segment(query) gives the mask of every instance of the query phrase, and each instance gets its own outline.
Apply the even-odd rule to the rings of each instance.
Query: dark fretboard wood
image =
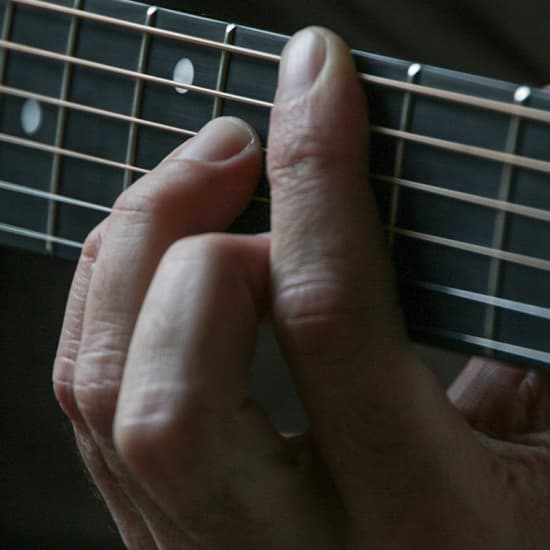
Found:
[[[505,113],[435,98],[423,94],[373,84],[366,87],[374,130],[370,154],[372,181],[398,273],[402,303],[414,338],[550,370],[550,262],[550,222],[497,208],[498,203],[475,204],[478,197],[550,212],[550,182],[549,173],[416,142],[417,135],[550,162],[548,124]],[[0,140],[0,243],[71,258],[78,257],[78,246],[91,228],[103,218],[119,193],[145,170],[149,170],[190,135],[135,122],[137,118],[193,132],[219,114],[242,117],[251,123],[265,142],[269,124],[269,108],[249,105],[236,99],[220,98],[139,79],[142,74],[173,80],[177,63],[192,63],[193,85],[271,103],[276,88],[277,66],[274,62],[144,32],[12,2],[0,0],[1,39],[137,72],[135,78],[0,48],[0,85],[125,115],[123,120],[39,101],[42,121],[36,132],[24,131],[21,118],[28,99],[0,91],[0,133],[66,150],[72,153],[46,151]],[[288,38],[275,34],[119,0],[55,0],[54,5],[70,7],[144,25],[278,55]],[[354,51],[360,73],[501,102],[550,110],[550,94],[544,91]],[[265,177],[259,184],[254,202],[233,228],[239,231],[262,231],[269,227],[269,188]],[[399,136],[384,135],[384,129],[400,130]],[[92,155],[97,161],[78,159],[78,154]],[[52,200],[52,194],[74,202]]]

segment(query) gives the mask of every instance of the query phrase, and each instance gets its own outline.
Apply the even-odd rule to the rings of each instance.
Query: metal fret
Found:
[[[134,165],[136,156],[137,140],[139,129],[137,122],[131,122],[129,130],[128,143],[126,155],[126,165]],[[144,73],[148,62],[151,38],[150,33],[144,32],[142,35],[142,39],[137,69],[140,74]],[[132,118],[139,119],[142,107],[143,95],[144,81],[138,78],[135,83],[131,114]],[[158,7],[152,6],[146,11],[145,26],[154,26],[156,15],[158,11]],[[124,172],[123,189],[127,189],[132,182],[133,172],[128,169]]]
[[[8,0],[6,4],[1,34],[0,35],[1,39],[6,41],[10,40],[13,23],[14,4]],[[4,82],[6,63],[8,52],[6,49],[0,49],[0,84],[1,86]],[[0,94],[0,108],[2,101],[2,94]],[[1,117],[1,110],[0,115]]]
[[[506,235],[506,227],[509,216],[508,211],[500,210],[495,213],[495,221],[493,237],[493,249],[504,250]],[[512,165],[504,164],[502,171],[498,200],[509,203],[513,184],[515,169]],[[494,297],[498,296],[502,269],[502,261],[498,258],[493,258],[489,267],[488,286],[488,295]],[[518,138],[521,121],[519,116],[514,116],[510,122],[506,145],[506,153],[516,154],[518,143]],[[494,305],[489,305],[485,310],[484,332],[486,339],[494,339],[498,312]],[[531,94],[531,89],[526,86],[520,86],[514,94],[514,104],[523,105]],[[489,350],[489,355],[493,352]]]
[[[62,156],[58,153],[54,153],[52,159],[52,165],[50,174],[49,193],[53,195],[57,195],[59,191]],[[67,114],[67,110],[64,106],[60,106],[58,110],[55,138],[55,148],[61,148],[64,142]],[[80,27],[80,18],[72,16],[67,40],[66,55],[74,55]],[[73,65],[65,62],[64,66],[59,99],[64,102],[68,99],[73,71]],[[46,231],[48,235],[54,236],[56,227],[58,208],[58,203],[54,200],[50,200],[48,204],[47,225]],[[45,240],[46,251],[51,254],[54,254],[56,241],[52,240]],[[82,0],[74,0],[73,8],[79,10],[82,8]]]
[[[399,202],[400,188],[399,184],[393,184],[390,203],[388,239],[390,247],[394,245],[395,235],[394,227],[396,227]],[[400,131],[405,132],[409,129],[412,116],[412,92],[404,92],[399,129]],[[398,139],[393,170],[393,178],[401,178],[403,174],[403,168],[405,157],[405,147],[406,143],[404,139]],[[421,64],[415,63],[409,66],[407,73],[407,83],[415,83],[422,69]]]
[[[222,49],[216,87],[216,91],[223,92],[226,88],[230,55],[230,52]],[[233,24],[228,24],[225,30],[224,41],[224,45],[231,45],[233,44],[235,32],[237,27]],[[212,119],[216,118],[221,115],[223,104],[223,100],[220,96],[216,96],[214,102],[212,113]]]

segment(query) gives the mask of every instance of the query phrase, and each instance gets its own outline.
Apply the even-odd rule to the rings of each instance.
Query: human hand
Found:
[[[410,347],[395,298],[391,271],[366,176],[365,153],[367,130],[365,103],[347,47],[331,33],[318,29],[301,32],[285,50],[269,139],[268,170],[272,191],[272,236],[240,236],[215,233],[226,228],[250,200],[262,164],[258,140],[243,123],[232,119],[216,120],[120,197],[111,215],[87,239],[73,283],[54,372],[55,393],[72,422],[83,459],[107,503],[127,545],[132,548],[391,549],[547,549],[550,544],[550,384],[543,376],[477,360],[471,363],[447,395]],[[248,398],[247,377],[259,321],[271,317],[285,358],[293,374],[312,427],[305,435],[287,438],[275,432],[263,410]]]

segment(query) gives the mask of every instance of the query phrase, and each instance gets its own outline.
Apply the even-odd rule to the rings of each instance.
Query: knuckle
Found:
[[[109,343],[82,351],[78,359],[73,385],[74,399],[79,412],[93,430],[102,435],[109,436],[112,430],[112,422],[116,409],[120,386],[122,369],[125,359],[125,353],[115,348],[109,348]]]
[[[94,431],[103,435],[108,435],[111,431],[111,426],[115,411],[119,390],[119,385],[116,381],[110,380],[102,380],[104,381],[86,382],[79,382],[74,384],[74,399],[79,412]]]
[[[153,185],[144,185],[143,182],[137,182],[133,186],[126,190],[118,197],[113,206],[111,214],[111,219],[124,218],[128,217],[138,220],[144,220],[156,215],[162,208],[163,198],[157,187]],[[155,179],[152,175],[150,179]]]
[[[285,187],[299,180],[301,186],[305,180],[315,179],[318,174],[322,174],[328,166],[330,158],[330,151],[319,131],[312,125],[293,123],[290,131],[287,127],[284,136],[276,136],[274,140],[276,145],[270,149],[268,157],[268,172],[271,183],[276,189],[278,186]]]
[[[102,222],[89,232],[82,246],[80,262],[91,263],[95,262],[99,253],[103,237],[104,223]]]
[[[348,361],[360,352],[364,343],[364,314],[362,304],[344,284],[328,279],[318,279],[297,282],[287,286],[278,291],[275,301],[275,311],[286,342],[297,356],[310,359],[314,357],[317,363]]]
[[[178,200],[188,187],[198,182],[203,182],[209,178],[209,172],[182,159],[177,161],[166,161],[157,168],[133,184],[120,195],[115,202],[111,214],[111,218],[130,218],[134,223],[164,218],[176,210],[180,205]]]
[[[59,405],[68,418],[74,423],[81,421],[81,416],[75,398],[73,384],[71,380],[58,376],[54,376],[53,381],[53,388],[54,394]],[[56,361],[63,361],[63,359],[59,359]]]
[[[113,432],[115,445],[120,456],[126,463],[136,469],[149,468],[153,465],[160,466],[168,475],[177,474],[179,479],[185,478],[196,472],[200,464],[198,458],[202,453],[203,441],[208,431],[205,421],[208,414],[200,400],[184,394],[189,393],[172,386],[168,388],[148,388],[144,390],[144,395],[132,397],[147,402],[138,406],[138,412],[127,413],[123,411],[117,416]],[[174,400],[179,403],[174,406]]]

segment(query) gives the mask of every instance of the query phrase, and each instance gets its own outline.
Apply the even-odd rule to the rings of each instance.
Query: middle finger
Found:
[[[74,389],[76,401],[82,415],[98,443],[108,452],[112,450],[112,424],[125,358],[136,319],[151,279],[162,256],[172,242],[188,235],[225,229],[243,209],[250,198],[261,166],[261,152],[258,141],[244,124],[234,119],[223,119],[210,122],[199,135],[173,154],[150,174],[135,184],[118,199],[111,214],[93,274],[87,299],[82,338],[74,376]]]

